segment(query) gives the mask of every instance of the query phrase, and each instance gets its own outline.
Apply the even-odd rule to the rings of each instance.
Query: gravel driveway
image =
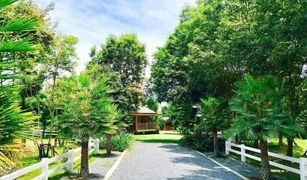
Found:
[[[200,155],[196,152],[180,146],[176,144],[162,143],[137,143],[125,156],[118,167],[110,178],[112,180],[186,180],[193,180],[197,179],[201,180],[208,179],[226,179],[228,180],[241,179],[240,177],[233,173],[214,163],[209,159]]]

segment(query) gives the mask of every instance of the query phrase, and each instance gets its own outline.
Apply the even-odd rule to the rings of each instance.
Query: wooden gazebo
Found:
[[[156,112],[146,107],[141,107],[138,109],[139,110],[130,114],[133,116],[134,123],[134,127],[133,128],[135,132],[155,132],[159,130],[157,125],[155,121],[153,121],[153,117],[156,116]]]

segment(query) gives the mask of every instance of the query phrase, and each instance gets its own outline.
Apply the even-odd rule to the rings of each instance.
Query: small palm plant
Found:
[[[0,56],[0,127],[0,176],[11,171],[15,167],[20,153],[22,150],[18,145],[7,145],[7,143],[11,143],[14,138],[20,137],[24,137],[24,130],[29,130],[29,123],[34,118],[31,113],[22,112],[16,99],[12,98],[12,94],[8,92],[13,86],[12,85],[13,79],[20,78],[15,67],[17,61]],[[32,19],[11,19],[13,20],[0,19],[0,53],[12,53],[32,51],[35,50],[35,46],[31,44],[30,39],[24,34],[28,31],[32,31],[38,28],[41,24],[37,21]],[[0,13],[9,5],[17,1],[15,0],[0,0]]]
[[[201,115],[202,120],[198,127],[201,130],[212,133],[213,137],[214,153],[217,156],[219,156],[219,150],[218,135],[218,131],[220,131],[224,128],[228,118],[224,118],[226,117],[220,101],[217,99],[213,97],[209,97],[206,99],[202,99],[201,110]]]
[[[11,144],[15,138],[22,138],[26,137],[25,131],[29,130],[32,122],[35,118],[31,112],[22,112],[20,108],[16,102],[12,99],[0,92],[0,176],[10,172],[20,164],[17,163],[20,156],[21,152],[25,152],[23,147],[17,144]]]
[[[103,78],[99,80],[93,80],[87,75],[83,73],[79,76],[73,75],[69,78],[65,78],[59,82],[60,87],[62,91],[61,100],[62,105],[60,109],[62,113],[61,117],[57,120],[57,124],[59,128],[59,133],[66,137],[75,138],[81,141],[82,146],[81,155],[81,166],[80,175],[83,177],[87,177],[89,174],[88,159],[88,145],[90,137],[99,138],[111,129],[113,129],[109,127],[112,125],[109,120],[110,114],[110,108],[112,101],[108,96],[109,90],[108,86],[106,86],[107,78]]]
[[[268,147],[267,143],[269,138],[278,137],[279,132],[290,135],[294,134],[301,131],[299,127],[289,121],[289,116],[283,114],[283,95],[280,89],[278,88],[276,79],[271,76],[266,76],[255,80],[252,76],[247,75],[244,80],[236,83],[236,95],[231,104],[232,111],[236,113],[236,118],[231,128],[225,132],[225,137],[229,138],[239,134],[251,139],[260,141],[261,159],[261,175],[263,179],[271,179],[271,175],[269,163],[268,151]]]
[[[120,123],[119,118],[120,120],[120,115],[116,105],[110,104],[112,105],[108,106],[109,115],[108,118],[108,123],[110,123],[110,125],[105,133],[105,137],[106,141],[105,142],[106,144],[107,156],[109,156],[111,155],[112,147],[112,136],[118,131],[120,127]]]

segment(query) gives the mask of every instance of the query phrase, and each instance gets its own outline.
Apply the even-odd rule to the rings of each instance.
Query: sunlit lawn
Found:
[[[298,157],[296,158],[302,157],[302,156],[307,149],[307,139],[303,140],[304,139],[295,139],[296,145],[298,146],[294,145],[293,152],[293,157]],[[270,140],[268,147],[269,145],[269,149],[271,152],[275,152],[277,153],[286,155],[287,149],[287,143],[285,137],[283,140],[283,146],[280,148],[278,144],[278,138],[277,138]],[[289,172],[287,172],[280,170],[277,168],[272,168],[272,172],[281,176],[282,177],[283,177],[286,179],[299,179],[299,175]],[[296,164],[293,165],[288,162],[286,164],[291,165],[289,166],[294,166],[297,168],[300,166]]]
[[[60,178],[63,177],[70,175],[65,169],[60,170],[57,172],[51,175],[48,179],[53,179],[55,180]],[[32,179],[40,175],[41,172],[40,169],[36,169],[38,170],[32,171],[32,172],[25,175],[17,179],[23,180],[26,179]],[[78,161],[74,162],[74,172],[79,172],[80,166],[80,160],[76,160]],[[54,168],[62,163],[61,161],[58,161],[49,165],[49,169],[53,169]],[[95,155],[90,155],[89,162],[90,163],[94,161],[95,157]],[[100,150],[100,154],[104,154],[105,152],[105,150]],[[38,162],[40,161],[37,161],[34,163]]]
[[[40,160],[38,156],[38,151],[36,146],[33,140],[26,140],[26,147],[29,151],[21,160],[20,162],[22,166],[19,167],[19,169],[26,167],[39,162]],[[40,175],[40,168],[36,170],[31,172],[17,179],[32,179],[37,176]],[[58,178],[63,176],[67,176],[69,174],[64,170],[66,169],[63,169],[59,171],[50,176],[49,179],[58,179]],[[73,149],[78,147],[77,143],[71,142],[67,142],[66,146]],[[66,151],[67,150],[62,147],[56,147],[56,152],[59,154],[65,153]],[[56,162],[49,165],[49,169],[52,169],[62,163],[60,160]],[[77,173],[79,168],[80,163],[80,159],[74,163],[74,169]],[[50,139],[42,139],[43,143],[47,143]],[[94,160],[93,155],[91,155],[90,158],[90,162]],[[100,153],[105,153],[105,150],[100,150]],[[55,143],[52,139],[51,144]],[[74,155],[76,156],[80,154],[80,153],[76,154]],[[41,140],[37,140],[40,142],[41,144]]]
[[[307,139],[295,139],[295,143],[296,141],[297,145],[298,146],[294,145],[293,154],[294,157],[302,157],[302,156],[307,149]],[[287,150],[287,142],[285,138],[283,140],[283,146],[280,148],[279,149],[278,142],[278,138],[275,138],[270,141],[269,142],[269,147],[270,151],[279,153],[280,154],[286,154]]]
[[[283,140],[283,146],[280,148],[278,144],[278,138],[273,138],[275,139],[271,139],[268,143],[268,147],[270,152],[274,152],[280,154],[286,155],[287,149],[287,142],[285,137]],[[293,157],[298,157],[296,158],[302,157],[307,148],[307,139],[295,139],[295,142],[297,143],[297,147],[295,144],[294,146],[293,153]],[[277,169],[279,168],[272,167],[271,169],[273,173],[277,175],[282,179],[299,179],[299,175],[296,174],[291,172],[287,172],[283,170]],[[292,167],[298,168],[299,166],[297,163],[293,163],[293,164],[287,161],[281,162],[282,161],[278,162]],[[247,162],[255,166],[260,167],[260,162],[247,158]],[[235,157],[239,160],[239,157],[237,156],[232,156]],[[252,146],[250,143],[249,146]]]
[[[177,132],[175,131],[160,131],[160,134],[138,134],[133,136],[135,141],[148,142],[165,143],[178,143],[179,141],[183,136]]]

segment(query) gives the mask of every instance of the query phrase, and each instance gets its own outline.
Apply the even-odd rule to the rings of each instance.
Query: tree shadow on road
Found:
[[[162,145],[159,147],[167,149],[167,151],[178,154],[177,155],[177,156],[172,158],[171,161],[175,164],[182,164],[188,167],[191,167],[196,170],[186,170],[182,173],[182,177],[178,178],[178,177],[174,178],[170,177],[167,179],[172,180],[176,180],[203,179],[228,179],[232,180],[241,179],[240,177],[218,165],[211,161],[211,160],[200,155],[196,152],[187,148],[181,147],[179,145],[175,144],[164,144],[166,145]]]

